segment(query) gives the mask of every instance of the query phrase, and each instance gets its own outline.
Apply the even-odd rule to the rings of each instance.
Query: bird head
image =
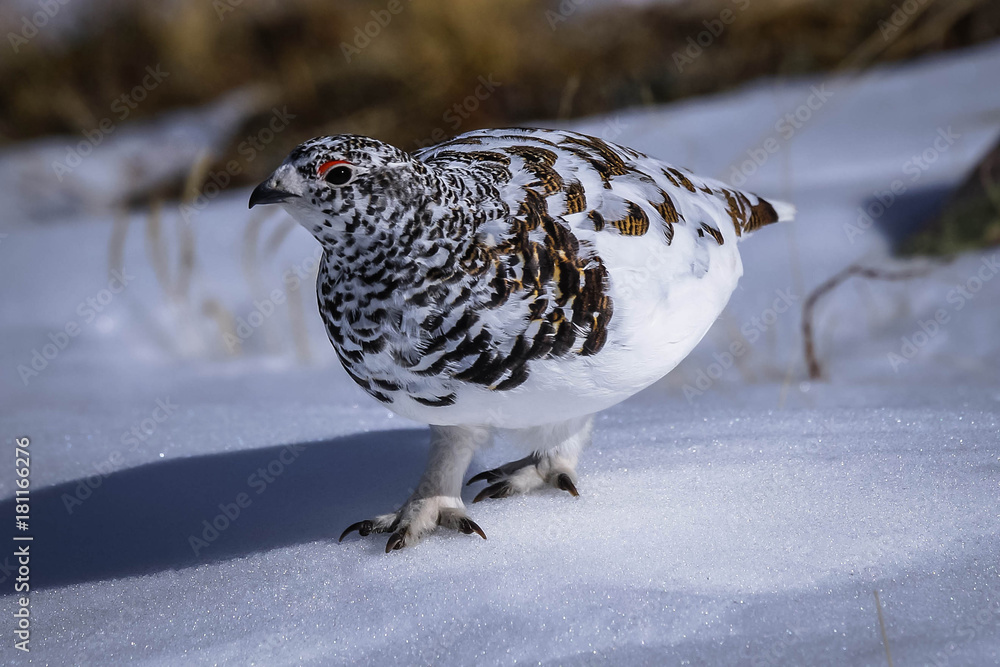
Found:
[[[399,149],[374,139],[353,135],[340,135],[313,138],[296,147],[276,170],[253,190],[249,200],[249,208],[262,204],[280,204],[295,219],[325,245],[335,245],[349,235],[361,238],[385,237],[387,232],[406,223],[418,206],[428,173],[424,165]]]

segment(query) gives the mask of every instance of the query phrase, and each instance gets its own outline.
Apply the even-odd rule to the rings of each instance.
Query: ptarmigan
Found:
[[[501,429],[534,449],[524,458],[471,478],[489,484],[474,499],[503,497],[550,485],[577,495],[575,469],[580,452],[590,441],[594,413],[623,401],[667,374],[695,347],[724,308],[743,271],[736,241],[764,225],[793,218],[794,209],[669,165],[631,149],[574,132],[532,129],[478,130],[411,154],[370,138],[348,135],[315,138],[300,145],[251,195],[249,205],[279,203],[320,241],[325,251],[318,277],[318,304],[331,341],[348,375],[368,393],[398,414],[431,425],[430,461],[414,493],[397,512],[358,522],[343,533],[391,533],[385,551],[409,546],[439,526],[486,535],[467,515],[461,496],[462,481],[474,453]]]

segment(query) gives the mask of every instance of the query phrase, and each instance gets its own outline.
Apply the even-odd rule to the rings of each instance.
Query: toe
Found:
[[[399,517],[395,514],[379,515],[373,519],[360,521],[349,526],[341,535],[338,542],[342,542],[350,533],[357,531],[360,536],[364,537],[374,533],[383,533],[392,531],[396,529],[399,523]]]
[[[449,503],[437,498],[410,499],[397,513],[377,516],[372,519],[357,522],[348,527],[340,537],[341,541],[351,533],[356,531],[362,536],[380,533],[391,533],[385,545],[386,553],[415,545],[438,527],[456,530],[468,535],[477,534],[485,540],[486,535],[482,528],[466,515],[460,498],[456,498]]]
[[[385,553],[388,553],[392,551],[402,549],[405,545],[405,530],[398,530],[391,535],[388,540],[385,549]]]
[[[489,483],[493,483],[502,475],[495,469],[481,472],[469,479],[466,485],[468,486],[481,481],[485,481]]]
[[[483,539],[487,539],[485,533],[479,525],[465,515],[463,511],[455,509],[446,509],[441,512],[438,519],[438,525],[445,528],[455,529],[467,535],[475,533],[482,537]]]
[[[555,480],[556,484],[555,485],[560,489],[568,492],[575,497],[579,496],[579,493],[573,481],[569,475],[565,473],[560,473]]]
[[[352,524],[344,530],[339,539],[338,542],[342,542],[344,538],[354,531],[358,532],[360,536],[367,536],[373,531],[373,524],[371,520],[364,520],[353,524]]]
[[[518,460],[510,462],[499,467],[481,472],[469,479],[466,485],[470,485],[477,482],[482,481],[492,484],[504,478],[508,478],[525,468],[537,465],[541,458],[537,452]]]
[[[467,517],[465,517],[460,522],[460,531],[466,534],[477,533],[483,540],[487,539],[486,535],[482,528],[478,524]]]
[[[514,493],[514,486],[508,481],[505,480],[486,487],[477,494],[473,500],[473,503],[477,503],[487,498],[502,498],[510,496]]]

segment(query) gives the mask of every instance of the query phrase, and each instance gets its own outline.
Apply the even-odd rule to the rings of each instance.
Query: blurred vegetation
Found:
[[[1000,140],[972,171],[967,178],[948,199],[941,214],[930,221],[916,234],[906,240],[899,251],[904,255],[951,255],[977,248],[1000,244]]]
[[[115,99],[141,82],[147,66],[159,65],[171,76],[133,111],[130,120],[154,115],[166,109],[207,103],[226,91],[252,83],[273,87],[277,103],[296,115],[293,128],[267,147],[266,158],[248,166],[237,183],[257,180],[297,142],[316,134],[350,132],[373,135],[407,149],[471,129],[601,113],[622,107],[659,103],[724,90],[763,75],[789,76],[844,68],[859,68],[986,41],[1000,36],[1000,2],[984,0],[714,0],[698,2],[627,4],[595,1],[378,0],[369,2],[226,0],[113,1],[104,12],[79,13],[72,32],[56,41],[37,38],[0,61],[0,143],[59,133],[74,134],[95,127]],[[250,121],[219,164],[235,158],[238,138],[265,126],[270,110]],[[893,13],[910,4],[917,9],[894,28]],[[497,84],[478,88],[482,79]]]

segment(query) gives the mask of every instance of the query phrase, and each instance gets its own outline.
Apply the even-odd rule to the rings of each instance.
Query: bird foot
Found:
[[[515,494],[528,492],[548,485],[568,492],[575,497],[579,495],[575,485],[576,476],[575,471],[556,458],[547,454],[535,452],[527,457],[475,475],[466,484],[470,485],[483,480],[489,484],[477,494],[473,501],[475,503],[488,498],[504,498]]]
[[[352,532],[356,531],[363,537],[375,533],[391,533],[385,548],[386,553],[416,544],[425,536],[440,527],[457,530],[465,534],[475,533],[486,539],[484,531],[466,515],[461,499],[444,496],[435,496],[427,498],[418,498],[409,500],[395,513],[386,514],[352,524],[340,536],[339,542]]]

